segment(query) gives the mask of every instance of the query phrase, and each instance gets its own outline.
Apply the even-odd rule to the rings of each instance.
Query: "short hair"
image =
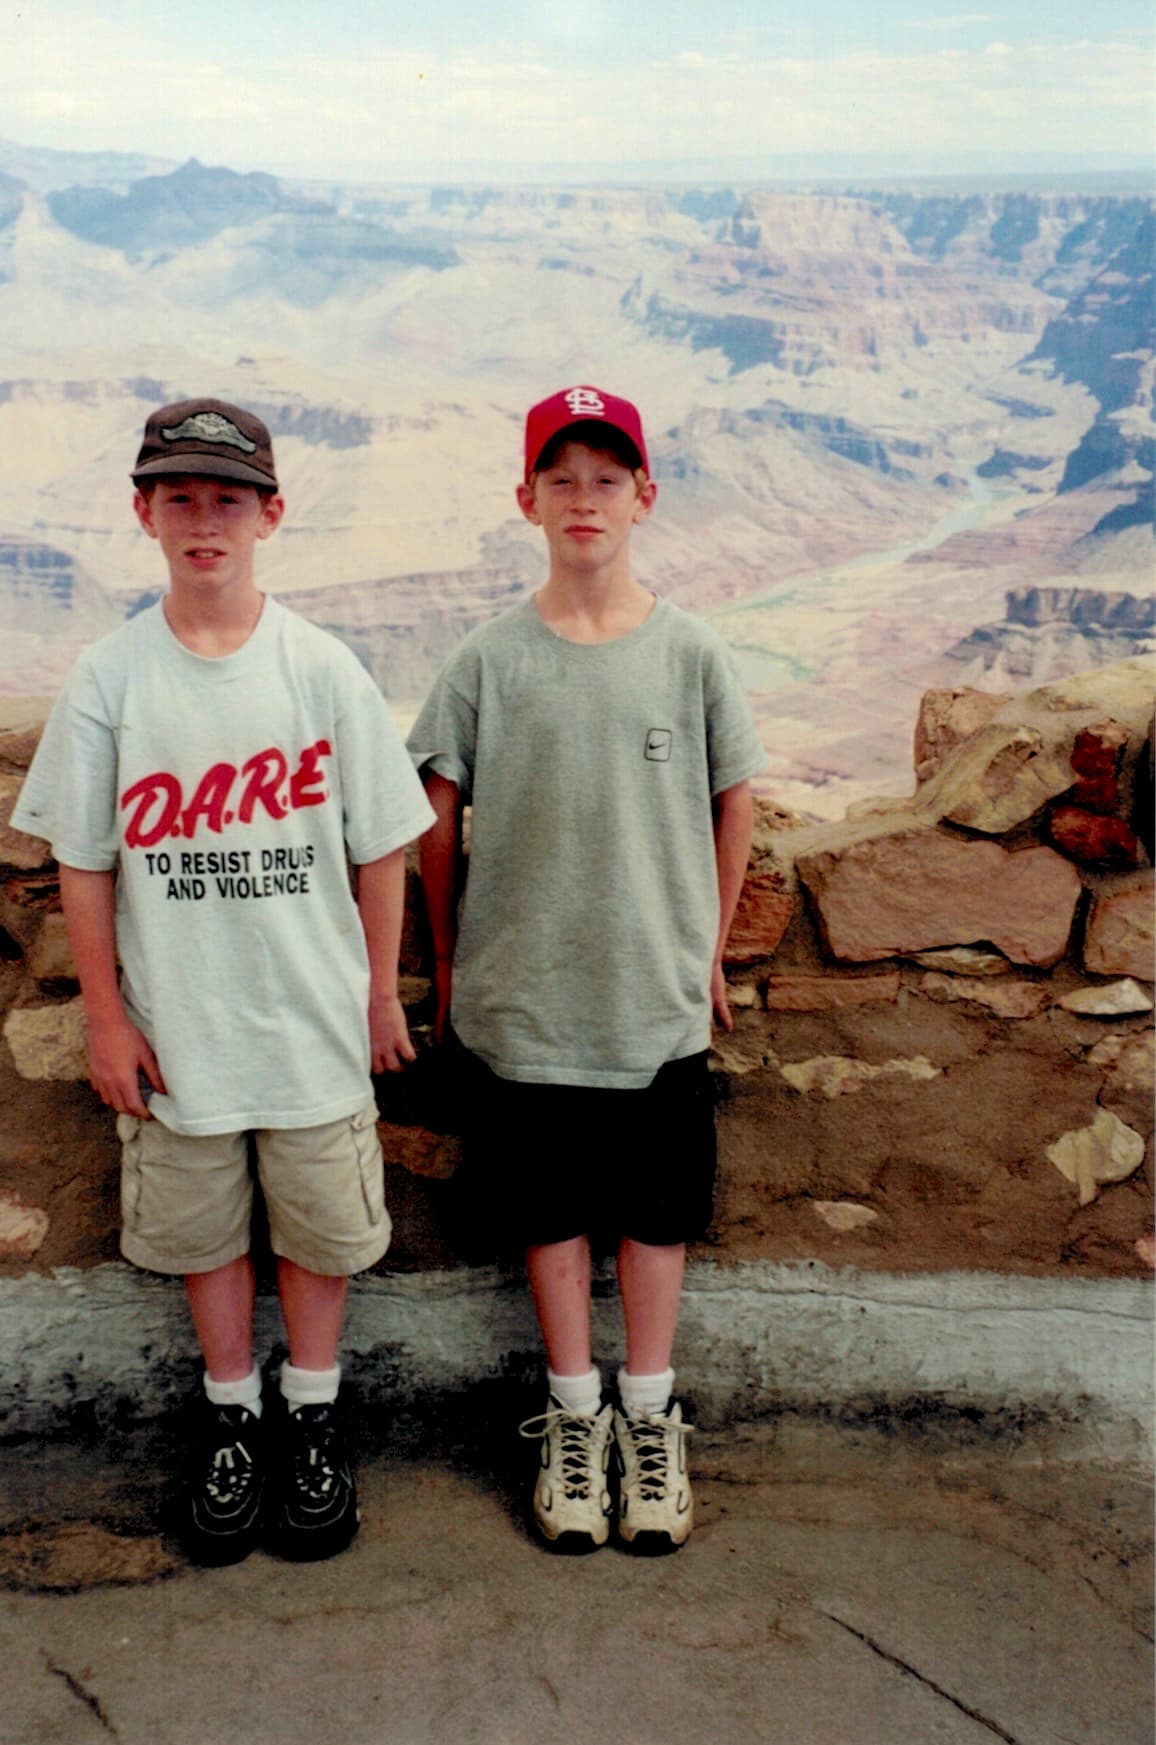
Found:
[[[158,485],[165,482],[171,482],[172,478],[182,476],[203,478],[224,487],[254,489],[260,501],[264,502],[278,495],[280,490],[272,486],[259,485],[251,481],[238,480],[190,471],[187,475],[169,474],[147,475],[134,482],[135,488],[147,501],[151,499]]]
[[[546,443],[536,460],[531,476],[554,465],[558,454],[565,445],[571,442],[579,443],[596,451],[607,453],[637,476],[641,473],[643,482],[647,475],[637,448],[627,435],[615,427],[597,419],[587,419],[565,426]]]

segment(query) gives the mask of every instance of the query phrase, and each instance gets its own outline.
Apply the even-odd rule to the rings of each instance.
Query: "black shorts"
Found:
[[[462,1110],[465,1153],[460,1173],[461,1215],[468,1221],[472,1238],[499,1250],[565,1241],[583,1235],[662,1246],[680,1244],[702,1236],[711,1220],[716,1162],[714,1098],[706,1051],[665,1064],[648,1087],[627,1089],[531,1083],[500,1078],[475,1056],[465,1054]]]

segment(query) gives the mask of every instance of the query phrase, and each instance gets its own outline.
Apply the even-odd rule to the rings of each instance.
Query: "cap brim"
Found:
[[[135,483],[142,479],[175,476],[223,478],[275,491],[280,489],[275,478],[248,465],[242,460],[218,455],[187,453],[163,455],[133,469],[130,476]]]
[[[587,416],[577,418],[553,431],[541,444],[532,464],[526,465],[525,474],[527,481],[538,468],[542,453],[552,444],[569,431],[580,425],[584,426],[596,423],[606,429],[611,430],[629,446],[634,456],[633,465],[635,469],[645,468],[645,462],[634,438],[625,430],[608,418],[593,419]]]

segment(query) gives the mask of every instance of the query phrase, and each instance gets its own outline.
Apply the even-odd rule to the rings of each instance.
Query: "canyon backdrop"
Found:
[[[386,690],[403,724],[460,636],[542,580],[544,549],[513,503],[525,406],[556,387],[591,382],[637,399],[645,414],[660,501],[636,540],[636,573],[654,588],[711,619],[737,653],[770,758],[764,789],[793,810],[829,819],[866,796],[911,791],[911,730],[921,692],[932,686],[1016,690],[1153,649],[1153,200],[1142,175],[798,183],[688,179],[629,184],[316,181],[122,153],[57,151],[0,142],[0,704],[55,693],[79,649],[157,596],[158,556],[135,529],[127,473],[149,408],[194,393],[214,393],[257,409],[273,429],[289,515],[260,559],[264,586],[347,640]]]

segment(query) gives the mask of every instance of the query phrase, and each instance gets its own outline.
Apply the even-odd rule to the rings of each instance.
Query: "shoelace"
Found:
[[[643,1501],[662,1501],[667,1493],[669,1454],[668,1438],[675,1437],[684,1442],[691,1430],[690,1426],[663,1416],[624,1419],[639,1466],[639,1489]]]
[[[568,1413],[560,1408],[552,1408],[543,1414],[525,1421],[519,1428],[519,1434],[529,1440],[538,1440],[557,1426],[560,1430],[560,1479],[565,1496],[573,1499],[587,1499],[593,1488],[591,1431],[595,1419]]]
[[[206,1482],[206,1491],[217,1503],[231,1503],[248,1485],[252,1469],[252,1459],[243,1443],[237,1442],[217,1448],[212,1457],[210,1474]]]
[[[314,1497],[322,1499],[327,1497],[337,1482],[338,1474],[331,1457],[331,1449],[334,1433],[331,1426],[325,1425],[316,1428],[302,1427],[303,1443],[295,1450],[294,1459],[295,1479],[298,1487]]]

